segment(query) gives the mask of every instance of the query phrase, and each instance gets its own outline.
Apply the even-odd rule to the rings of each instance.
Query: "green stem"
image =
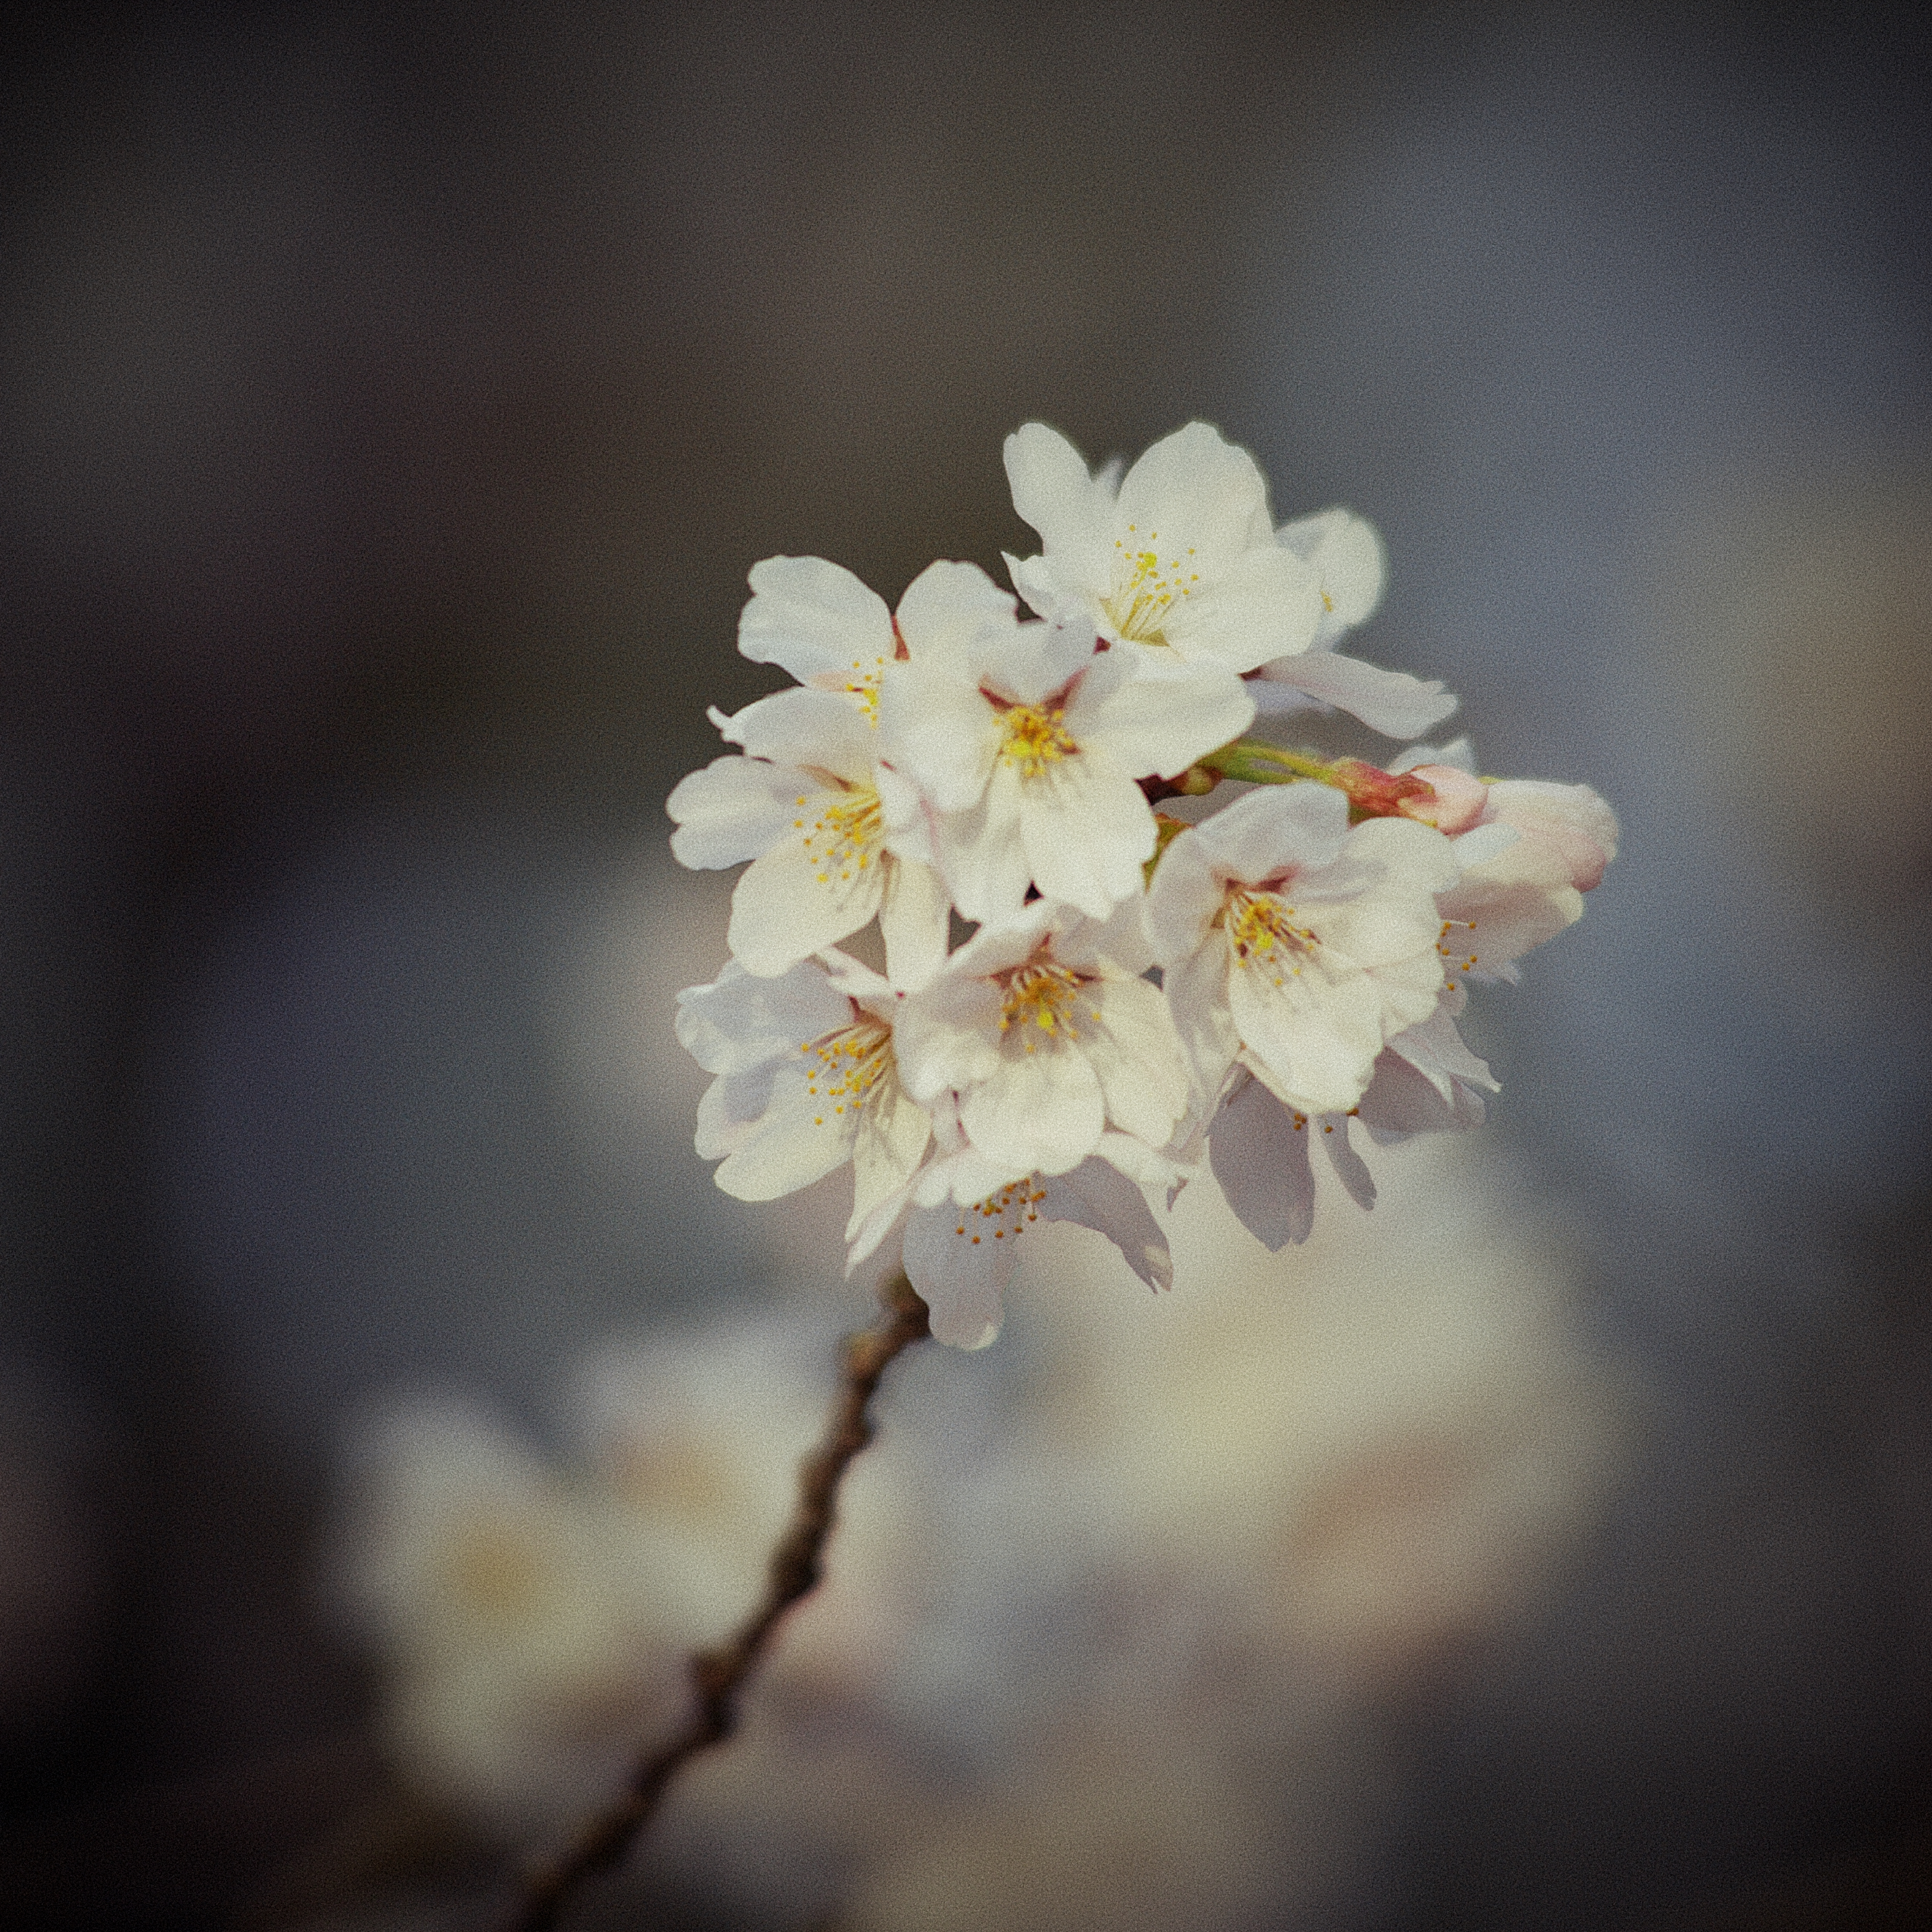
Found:
[[[1330,764],[1309,753],[1298,752],[1252,740],[1242,738],[1200,758],[1197,764],[1226,778],[1252,783],[1282,784],[1307,778],[1339,786],[1340,782]]]

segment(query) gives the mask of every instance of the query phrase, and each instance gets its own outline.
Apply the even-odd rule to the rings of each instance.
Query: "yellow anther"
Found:
[[[1017,1027],[1024,1030],[1024,1049],[1031,1052],[1038,1042],[1036,1035],[1078,1040],[1078,1034],[1072,1024],[1083,980],[1071,968],[1052,960],[1037,958],[1003,976],[1005,991],[999,1029],[1004,1034]]]
[[[1002,739],[1000,756],[1024,778],[1036,778],[1065,758],[1076,754],[1079,748],[1064,726],[1064,709],[1014,704],[1001,714]]]

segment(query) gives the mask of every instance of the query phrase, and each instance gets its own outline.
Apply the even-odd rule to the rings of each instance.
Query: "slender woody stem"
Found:
[[[739,1697],[768,1648],[778,1622],[821,1581],[824,1549],[836,1519],[836,1496],[847,1468],[875,1433],[868,1408],[886,1369],[896,1356],[929,1334],[927,1309],[902,1274],[881,1288],[886,1318],[874,1328],[846,1338],[843,1381],[822,1440],[800,1465],[797,1498],[790,1520],[768,1559],[766,1593],[758,1605],[726,1642],[690,1660],[695,1697],[683,1727],[638,1760],[621,1796],[584,1825],[566,1851],[530,1876],[503,1932],[549,1932],[563,1905],[588,1876],[619,1863],[654,1816],[668,1786],[687,1761],[728,1738],[736,1726]]]

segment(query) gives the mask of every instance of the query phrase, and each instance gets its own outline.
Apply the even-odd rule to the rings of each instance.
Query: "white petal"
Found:
[[[845,694],[824,690],[794,688],[757,700],[726,721],[725,736],[752,755],[787,766],[821,769],[848,781],[869,777],[875,751],[874,730],[864,712]]]
[[[1130,524],[1138,539],[1164,556],[1183,557],[1191,550],[1204,576],[1222,571],[1252,546],[1257,529],[1267,532],[1268,548],[1274,549],[1272,526],[1266,519],[1266,482],[1250,453],[1228,442],[1212,426],[1196,421],[1153,445],[1130,468],[1122,482],[1114,516],[1116,537]]]
[[[882,894],[884,856],[882,844],[821,858],[819,848],[804,844],[805,833],[795,832],[752,865],[735,887],[728,940],[734,956],[754,975],[776,974],[858,930],[877,914]]]
[[[1006,439],[1004,461],[1016,514],[1040,533],[1044,548],[1062,555],[1076,568],[1082,579],[1106,580],[1114,507],[1113,490],[1090,476],[1084,462],[1066,438],[1041,423],[1029,423]],[[1028,593],[1016,574],[1016,586]]]
[[[891,615],[884,602],[850,572],[821,558],[780,556],[754,564],[748,578],[754,594],[741,616],[738,640],[742,653],[755,662],[777,662],[802,683],[874,674],[894,656]]]
[[[1106,574],[1097,564],[1090,574],[1092,581],[1062,560],[1043,556],[1022,559],[1003,552],[1012,584],[1029,608],[1044,618],[1052,618],[1070,608],[1091,614],[1097,622],[1100,622],[1100,598]],[[1112,630],[1103,628],[1102,634],[1118,642]],[[1098,546],[1091,546],[1096,557]]]
[[[1430,729],[1456,710],[1460,699],[1445,690],[1440,680],[1424,680],[1328,651],[1315,650],[1265,662],[1255,680],[1256,703],[1262,705],[1268,688],[1286,687],[1348,712],[1378,731],[1390,736],[1412,737]]]
[[[729,754],[681,780],[667,801],[667,812],[680,824],[670,842],[674,855],[682,865],[695,868],[717,868],[760,856],[792,829],[800,808],[796,801],[806,784],[814,792],[821,787],[795,769]]]
[[[910,992],[926,983],[945,963],[949,936],[950,905],[944,882],[934,867],[888,854],[885,862],[884,892],[878,916],[886,949],[888,975],[897,986]]]
[[[1308,1152],[1307,1118],[1292,1113],[1258,1081],[1245,1078],[1218,1113],[1210,1127],[1210,1165],[1231,1207],[1244,1226],[1271,1251],[1306,1240],[1312,1226],[1313,1182]]]
[[[1148,891],[1145,904],[1147,928],[1156,959],[1165,967],[1190,957],[1200,947],[1226,902],[1226,878],[1210,864],[1210,848],[1193,829],[1178,835],[1162,851]]]
[[[786,1066],[774,1080],[769,1106],[755,1126],[716,1172],[718,1187],[740,1200],[758,1201],[774,1199],[812,1184],[842,1164],[850,1156],[858,1119],[856,1108],[836,1114],[821,1096],[812,1093],[805,1070],[795,1064]]]
[[[1106,979],[1088,989],[1100,1018],[1090,1036],[1083,1028],[1082,1042],[1100,1080],[1108,1116],[1115,1126],[1156,1147],[1166,1143],[1186,1105],[1190,1088],[1187,1063],[1163,992],[1137,977]]]
[[[1270,546],[1248,550],[1232,560],[1178,610],[1165,628],[1166,640],[1182,656],[1212,658],[1239,673],[1276,658],[1306,651],[1312,640],[1322,610],[1319,584],[1312,569],[1291,552]]]
[[[1208,864],[1226,879],[1258,884],[1292,868],[1306,871],[1330,865],[1340,856],[1348,832],[1347,800],[1338,789],[1316,782],[1257,788],[1176,839],[1176,847],[1190,836],[1199,839]]]
[[[905,1000],[895,1030],[894,1042],[901,1078],[915,1099],[928,1106],[948,1090],[964,1090],[994,1076],[1001,1063],[997,1040],[1003,1000],[999,988],[988,980],[958,970],[960,956],[956,955],[952,968]]]
[[[930,565],[909,585],[896,612],[899,632],[912,662],[964,674],[976,664],[988,636],[1004,636],[1014,628],[1015,602],[978,565],[942,560]]]
[[[1218,1093],[1240,1045],[1228,1000],[1228,950],[1222,935],[1210,931],[1198,949],[1165,969],[1163,991],[1187,1058],[1196,1097],[1204,1101]]]
[[[881,754],[902,776],[913,782],[942,812],[967,809],[981,797],[993,768],[1000,741],[998,714],[974,684],[941,667],[912,662],[892,666],[882,685],[880,699]]]
[[[1006,636],[992,640],[980,662],[980,684],[1023,704],[1037,705],[1062,689],[1084,670],[1104,671],[1108,661],[1104,657],[1095,662],[1098,640],[1094,622],[1084,614],[1072,614],[1051,622],[1031,622],[1016,626]]]
[[[1070,1046],[1049,1046],[1034,1052],[1009,1049],[992,1076],[961,1095],[961,1120],[975,1148],[1008,1171],[1060,1174],[1076,1166],[1095,1148],[1106,1125],[1106,1111],[1099,1078],[1086,1058]]]
[[[1348,630],[1366,621],[1379,603],[1386,580],[1386,555],[1382,542],[1374,526],[1345,508],[1336,506],[1291,522],[1278,530],[1277,541],[1310,562],[1320,578],[1324,601],[1324,614],[1314,646],[1320,650]]]
[[[1264,961],[1235,968],[1229,974],[1229,1000],[1234,1023],[1246,1049],[1246,1058],[1257,1074],[1286,1103],[1305,1113],[1345,1112],[1360,1099],[1385,1036],[1381,993],[1364,972],[1328,957],[1318,945],[1310,955],[1273,966]]]
[[[895,1071],[883,1073],[861,1106],[853,1154],[855,1171],[854,1204],[846,1232],[848,1240],[888,1202],[902,1198],[932,1138],[930,1114],[908,1096]]]
[[[738,1075],[765,1062],[796,1056],[802,1045],[851,1022],[850,1000],[832,986],[823,968],[808,962],[777,978],[754,978],[735,961],[728,963],[716,982],[685,989],[678,994],[675,1028],[679,1041],[706,1070],[718,1075]]]
[[[1105,758],[1132,778],[1154,775],[1174,778],[1204,754],[1237,740],[1253,721],[1254,704],[1240,679],[1224,665],[1204,662],[1191,662],[1156,650],[1118,649],[1107,655],[1122,662],[1103,688],[1095,675],[1085,681],[1068,710],[1067,728],[1084,750]]]
[[[1045,897],[1070,904],[1094,919],[1103,919],[1118,903],[1138,896],[1143,887],[1142,866],[1156,848],[1156,830],[1151,808],[1135,782],[1104,765],[1080,755],[1065,760],[1035,778],[1017,779],[1019,829],[1029,876]]]
[[[942,866],[954,902],[964,917],[993,926],[1006,926],[1020,918],[1032,870],[1024,839],[1020,779],[1010,766],[996,764],[984,796],[970,810],[942,817],[938,829]]]

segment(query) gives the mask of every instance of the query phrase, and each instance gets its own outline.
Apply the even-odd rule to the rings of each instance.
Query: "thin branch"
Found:
[[[824,1549],[836,1521],[838,1492],[847,1468],[875,1433],[868,1410],[884,1372],[896,1356],[928,1334],[927,1309],[902,1274],[880,1290],[886,1316],[879,1325],[845,1340],[844,1378],[823,1439],[800,1465],[797,1499],[791,1519],[768,1560],[766,1594],[730,1639],[691,1659],[696,1698],[682,1729],[638,1761],[621,1796],[584,1826],[566,1852],[531,1876],[503,1932],[549,1932],[564,1904],[587,1877],[619,1863],[652,1818],[669,1785],[688,1761],[730,1737],[737,1723],[739,1699],[786,1612],[817,1586],[822,1577]]]

